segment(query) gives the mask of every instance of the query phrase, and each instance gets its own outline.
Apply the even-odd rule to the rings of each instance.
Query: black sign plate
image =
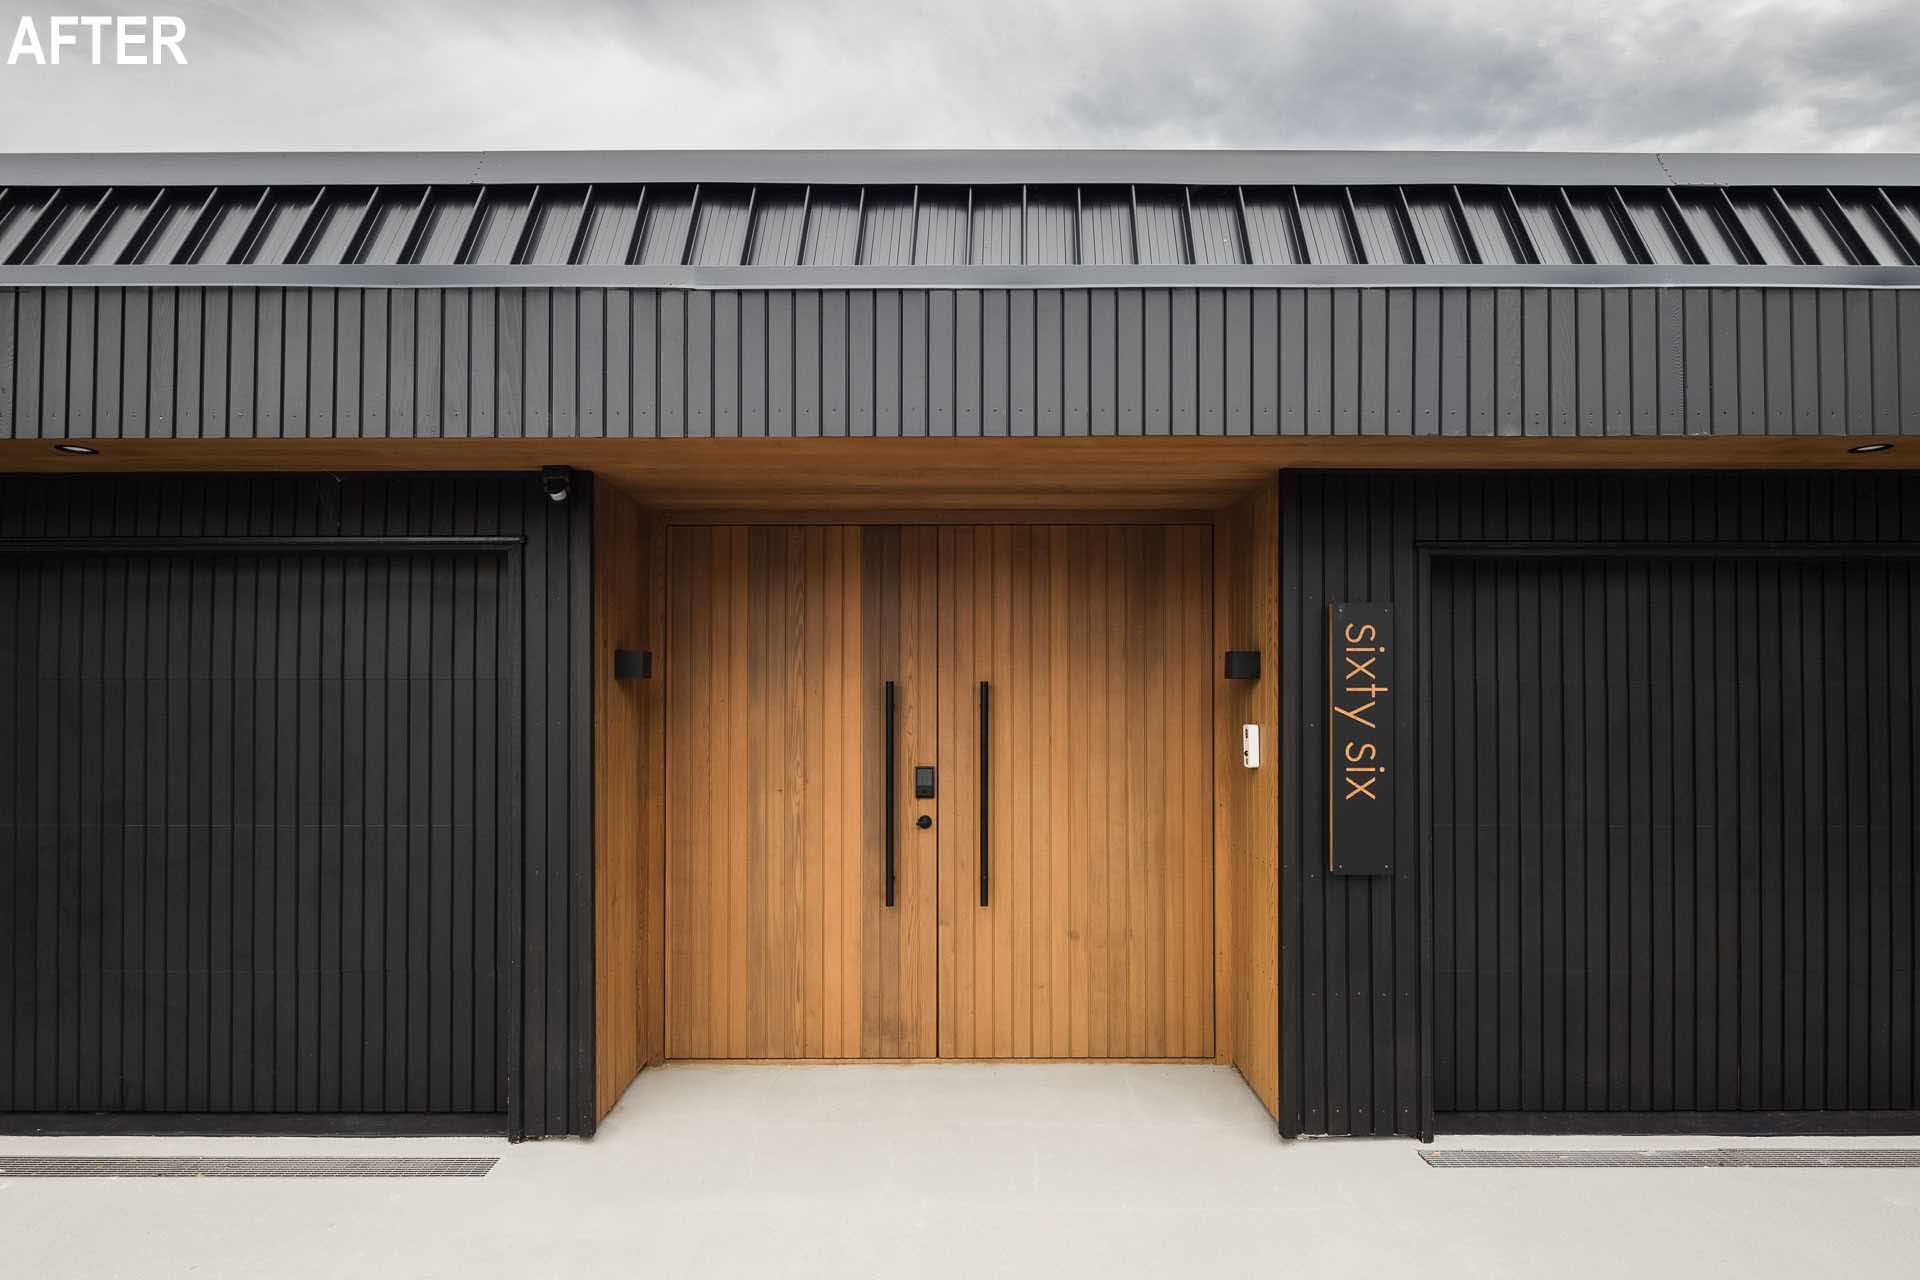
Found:
[[[1329,870],[1342,875],[1384,875],[1393,871],[1395,830],[1394,809],[1397,778],[1391,755],[1393,691],[1391,687],[1392,606],[1387,604],[1336,602],[1330,606],[1328,663],[1329,685]]]

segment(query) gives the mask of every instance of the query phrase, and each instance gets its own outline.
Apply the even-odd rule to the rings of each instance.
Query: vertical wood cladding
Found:
[[[0,539],[147,539],[104,550],[51,549],[0,557],[0,846],[7,945],[0,949],[0,1112],[106,1112],[323,1116],[498,1114],[501,1128],[538,1136],[591,1128],[590,888],[584,650],[586,484],[565,507],[547,502],[530,479],[0,479]],[[525,539],[508,547],[469,550],[277,545],[272,550],[195,546],[194,539],[395,538],[491,535]]]
[[[1279,1108],[1279,805],[1281,769],[1292,760],[1293,746],[1280,738],[1278,720],[1282,672],[1279,636],[1279,511],[1277,478],[1215,518],[1214,551],[1217,576],[1214,654],[1216,795],[1216,856],[1231,909],[1223,914],[1232,1012],[1222,1018],[1222,1033],[1230,1036],[1231,1059],[1254,1093],[1277,1119]],[[1259,652],[1262,676],[1254,681],[1224,678],[1224,654],[1230,649]],[[1257,770],[1244,768],[1238,729],[1245,724],[1259,725],[1262,753]]]
[[[1174,289],[695,292],[607,289],[30,288],[0,291],[0,438],[675,438],[1137,435],[1483,437],[1920,434],[1920,291],[1813,289]]]
[[[1212,733],[1213,529],[1206,525],[977,525],[940,528],[939,693],[939,1034],[941,1056],[996,1058],[1212,1058],[1216,1047],[1214,828]],[[984,813],[979,688],[989,682]],[[986,904],[982,905],[982,821],[986,835]]]
[[[1282,1125],[1293,1132],[1418,1133],[1423,1119],[1422,1076],[1431,1062],[1436,1110],[1675,1112],[1913,1108],[1914,671],[1913,560],[1822,547],[1920,543],[1920,481],[1909,475],[1374,476],[1290,473],[1282,477],[1283,743],[1300,745],[1284,775],[1282,798]],[[1421,803],[1397,810],[1399,860],[1391,877],[1332,877],[1326,873],[1323,633],[1329,600],[1393,601],[1403,626],[1393,678],[1404,692],[1394,724],[1396,758],[1423,762]],[[1556,548],[1587,548],[1588,559],[1540,559]],[[1431,945],[1432,989],[1422,991],[1423,956]],[[1422,563],[1434,565],[1429,600],[1422,597]]]
[[[668,967],[668,1054],[676,1058],[916,1058],[936,1055],[936,867],[933,835],[914,826],[912,765],[935,760],[937,531],[885,526],[674,527],[669,536],[668,914],[673,924]],[[885,866],[889,750],[884,688],[891,682],[896,692],[893,726],[895,892],[888,906]]]
[[[664,1054],[660,988],[662,955],[661,904],[656,888],[664,846],[650,819],[661,803],[661,737],[665,701],[663,679],[615,678],[613,663],[616,650],[652,651],[660,662],[661,636],[655,620],[657,525],[631,499],[610,485],[595,491],[594,602],[594,693],[596,1116],[604,1117],[641,1069]]]

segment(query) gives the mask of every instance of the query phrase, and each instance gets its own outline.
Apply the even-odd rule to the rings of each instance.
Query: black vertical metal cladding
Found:
[[[1527,1091],[1483,1090],[1466,1106],[1444,1066],[1437,1086],[1465,1112],[1778,1112],[1805,1108],[1806,1092],[1786,1093],[1789,1062],[1825,1112],[1894,1110],[1892,1036],[1897,960],[1914,945],[1914,901],[1892,886],[1895,859],[1911,864],[1915,832],[1880,819],[1896,794],[1914,788],[1910,746],[1894,768],[1892,742],[1912,742],[1912,708],[1894,692],[1912,687],[1915,643],[1910,615],[1879,603],[1912,592],[1913,560],[1797,558],[1790,546],[1761,555],[1714,554],[1710,546],[1684,558],[1574,557],[1507,562],[1492,577],[1511,578],[1523,611],[1560,601],[1564,628],[1590,638],[1585,648],[1539,643],[1540,687],[1580,687],[1606,708],[1600,732],[1562,741],[1584,772],[1588,812],[1521,823],[1522,844],[1554,847],[1584,837],[1588,875],[1565,889],[1575,936],[1545,957],[1502,936],[1475,968],[1561,997],[1576,980],[1583,946],[1605,954],[1607,980],[1586,990],[1589,1034],[1584,1082],[1549,1079],[1553,1106]],[[1517,762],[1541,753],[1556,727],[1530,716],[1528,685],[1494,683],[1495,725],[1457,725],[1503,796],[1524,789],[1526,778],[1489,739],[1513,723]],[[1465,1011],[1447,999],[1443,981],[1440,1014],[1471,1022],[1506,1055],[1554,1047],[1533,1003]],[[1837,921],[1844,944],[1829,951],[1844,997],[1807,1024],[1801,976],[1784,963]],[[1460,607],[1491,590],[1484,561],[1436,561],[1434,599]],[[1838,612],[1840,651],[1782,660],[1805,629],[1804,608]],[[1843,900],[1822,905],[1787,887],[1839,862]],[[1781,838],[1787,792],[1813,796],[1828,820]],[[1698,1010],[1690,1055],[1675,1046],[1674,1009]],[[1533,898],[1502,904],[1500,926],[1532,927]],[[1481,687],[1478,673],[1436,660],[1436,679]],[[1692,811],[1685,824],[1666,820],[1656,785]],[[1814,717],[1803,717],[1803,678],[1822,685]],[[1912,1099],[1912,1064],[1905,1059],[1900,1095]],[[1811,1034],[1818,1048],[1809,1067],[1800,1039]],[[1836,756],[1843,768],[1803,767]],[[1656,777],[1655,761],[1679,774]]]
[[[1282,478],[1283,739],[1306,744],[1282,775],[1282,1131],[1419,1134],[1440,1128],[1920,1129],[1914,980],[1920,726],[1911,703],[1920,659],[1914,596],[1920,565],[1920,481],[1909,475],[1372,475],[1289,473]],[[1332,601],[1393,602],[1397,624],[1395,744],[1404,777],[1392,876],[1327,877],[1325,795],[1325,617]]]
[[[589,1131],[592,1125],[589,486],[576,480],[567,504],[548,502],[532,476],[482,478],[11,478],[0,480],[0,719],[0,928],[0,1125],[30,1127],[57,1113],[94,1113],[101,1128],[169,1123],[246,1130],[507,1130],[517,1137]]]
[[[1117,279],[1096,289],[1024,288],[954,324],[956,292],[910,288],[852,295],[787,287],[722,303],[691,290],[623,288],[596,291],[483,287],[447,296],[457,322],[390,324],[390,318],[434,314],[433,293],[401,300],[376,287],[289,292],[286,306],[241,305],[222,288],[132,287],[93,299],[91,289],[0,284],[0,439],[212,438],[235,429],[229,404],[276,406],[272,426],[281,438],[399,438],[418,431],[437,395],[445,435],[532,439],[568,430],[619,437],[911,437],[1007,428],[1008,435],[1230,435],[1246,430],[1286,437],[1366,433],[1406,438],[1794,434],[1800,429],[1888,440],[1917,432],[1915,379],[1897,375],[1902,350],[1920,316],[1920,291],[1754,288],[1729,308],[1721,291],[1683,287],[1606,290],[1483,289],[1455,280],[1442,289],[1253,287],[1248,306],[1208,288],[1137,288]],[[1002,355],[1012,362],[1004,414],[980,392]]]

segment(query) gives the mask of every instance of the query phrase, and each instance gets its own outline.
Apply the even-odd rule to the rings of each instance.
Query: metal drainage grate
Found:
[[[1920,1149],[1717,1148],[1711,1149],[1639,1150],[1448,1150],[1420,1151],[1421,1159],[1436,1168],[1920,1168]]]
[[[498,1157],[401,1157],[379,1158],[339,1157],[90,1156],[0,1155],[0,1178],[291,1178],[477,1178],[486,1176],[496,1163]]]

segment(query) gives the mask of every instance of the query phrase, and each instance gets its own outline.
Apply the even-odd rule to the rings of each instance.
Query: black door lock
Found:
[[[933,821],[930,815],[921,814],[916,821],[916,825],[920,830],[925,830],[931,827]]]

